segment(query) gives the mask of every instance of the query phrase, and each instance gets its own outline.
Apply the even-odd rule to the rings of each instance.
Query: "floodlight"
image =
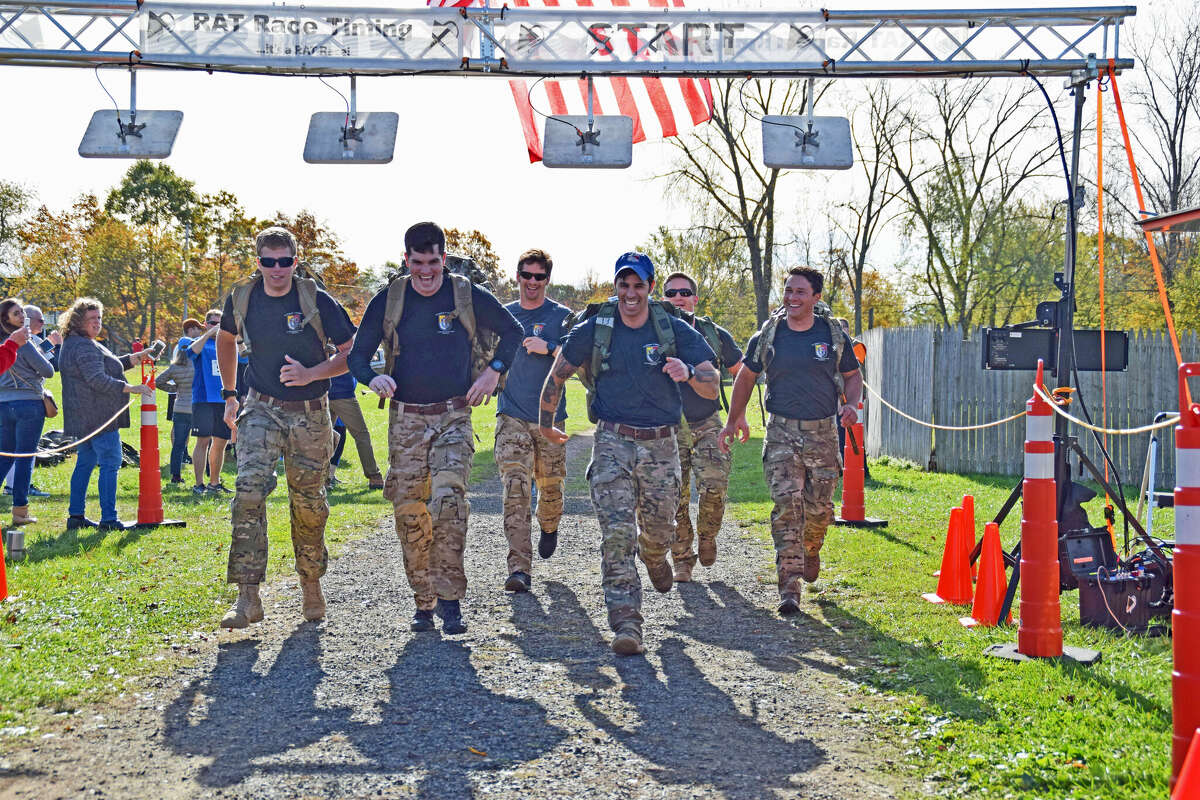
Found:
[[[113,110],[97,110],[93,115],[78,148],[79,156],[86,158],[113,158],[158,159],[167,158],[170,154],[183,117],[183,112],[164,110]]]
[[[849,169],[853,164],[853,151],[849,120],[843,117],[765,115],[762,119],[762,143],[764,165],[773,168],[826,169]]]
[[[618,115],[606,115],[590,117],[586,115],[560,115],[546,118],[543,142],[543,164],[550,168],[593,168],[616,169],[627,168],[632,165],[633,117]]]
[[[303,154],[304,161],[313,164],[385,164],[392,161],[397,133],[399,116],[397,112],[360,112],[353,116],[343,112],[320,112],[312,114]]]

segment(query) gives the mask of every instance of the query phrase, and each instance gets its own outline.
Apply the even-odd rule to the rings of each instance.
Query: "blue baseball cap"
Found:
[[[631,251],[623,254],[616,260],[614,277],[618,276],[625,270],[631,270],[648,283],[654,282],[654,265],[647,255],[639,252]]]

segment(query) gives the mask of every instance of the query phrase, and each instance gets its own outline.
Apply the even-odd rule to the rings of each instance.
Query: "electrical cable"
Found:
[[[547,79],[547,76],[543,76],[533,83],[527,91],[527,103],[532,111],[548,120],[552,120],[571,127],[581,139],[584,135],[584,132],[572,123],[568,122],[560,117],[553,116],[545,114],[535,107],[532,101],[532,93],[541,83]]]
[[[124,129],[122,121],[120,117],[120,110],[119,105],[113,96],[105,86],[99,74],[100,65],[97,65],[94,69],[95,76],[97,81],[114,106],[116,113],[118,125],[118,137],[124,137]]]
[[[317,76],[318,80],[327,87],[339,95],[343,99],[345,106],[345,126],[349,126],[350,116],[350,106],[349,101],[342,92],[328,82],[321,76]]]
[[[1067,188],[1068,236],[1068,244],[1072,249],[1072,260],[1076,260],[1077,223],[1077,212],[1070,170],[1067,163],[1062,132],[1054,105],[1044,86],[1033,73],[1028,73],[1044,98],[1054,124],[1059,153]],[[1078,422],[1091,431],[1097,446],[1115,476],[1120,494],[1124,497],[1125,489],[1122,477],[1100,437],[1097,429],[1092,420],[1081,390],[1082,386],[1078,370],[1078,360],[1075,349],[1075,336],[1070,336],[1071,346],[1072,373],[1075,381],[1081,409],[1087,422]],[[1075,282],[1073,274],[1070,286],[1068,302],[1073,303],[1075,298]],[[1127,528],[1129,520],[1125,519],[1124,524]]]

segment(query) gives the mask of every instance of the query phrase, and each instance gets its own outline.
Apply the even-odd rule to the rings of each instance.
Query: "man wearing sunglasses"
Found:
[[[699,562],[707,567],[714,563],[717,555],[716,541],[723,517],[732,462],[731,456],[719,448],[718,437],[723,427],[719,401],[698,395],[687,383],[680,386],[684,417],[677,433],[682,482],[672,554],[675,582],[690,582],[697,555],[692,549],[693,540],[698,532]],[[700,332],[718,357],[718,370],[725,369],[735,376],[741,367],[742,353],[730,333],[707,318],[694,315],[699,301],[697,283],[689,274],[677,272],[668,276],[664,284],[664,298],[685,313],[684,319]],[[695,529],[690,519],[691,477],[695,473],[699,502]]]
[[[398,277],[368,303],[348,364],[355,377],[382,398],[391,399],[389,414],[389,464],[383,495],[393,503],[396,530],[401,542],[406,575],[414,594],[416,610],[409,627],[417,632],[434,630],[434,612],[442,619],[442,633],[457,634],[467,631],[460,606],[467,587],[463,563],[470,505],[465,496],[475,450],[470,408],[487,402],[511,364],[524,335],[520,325],[492,294],[461,276],[446,271],[445,233],[436,223],[424,222],[412,226],[404,234],[405,260],[410,274]],[[500,336],[488,363],[474,367],[480,348],[480,329]],[[370,363],[381,341],[385,349],[385,374],[376,374]]]
[[[507,591],[524,592],[530,590],[532,565],[531,520],[531,479],[538,488],[537,517],[540,529],[538,551],[541,558],[549,558],[556,549],[558,525],[563,511],[563,488],[565,477],[565,445],[545,438],[539,430],[539,396],[557,350],[570,309],[545,297],[554,261],[543,250],[531,249],[519,256],[517,270],[519,299],[505,306],[523,328],[525,336],[510,369],[505,386],[499,397],[494,452],[503,485],[504,528],[509,547],[507,566],[510,574],[504,586]],[[556,424],[561,426],[566,417],[564,395],[555,416]]]
[[[346,372],[346,356],[354,340],[354,327],[342,306],[309,278],[295,277],[297,249],[296,237],[281,227],[269,227],[256,236],[259,269],[249,278],[236,284],[225,301],[217,343],[225,421],[237,438],[237,475],[232,506],[232,539],[226,579],[240,587],[237,602],[220,625],[239,629],[264,618],[258,589],[267,565],[266,499],[275,488],[277,462],[283,456],[289,496],[292,542],[303,595],[302,613],[309,622],[323,619],[326,608],[319,584],[329,561],[323,535],[329,510],[325,492],[326,469],[334,447],[328,403],[329,378]],[[240,417],[236,384],[239,336],[248,347],[247,380],[249,387]],[[336,354],[329,358],[327,344],[335,346]]]

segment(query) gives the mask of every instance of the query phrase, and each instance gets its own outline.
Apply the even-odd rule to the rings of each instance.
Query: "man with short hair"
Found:
[[[799,613],[800,580],[811,583],[817,580],[820,568],[819,555],[827,529],[834,517],[832,497],[841,468],[836,426],[854,424],[863,385],[858,363],[838,324],[814,311],[823,290],[823,274],[808,267],[791,268],[784,287],[783,305],[748,342],[742,369],[735,380],[729,418],[718,439],[726,453],[734,435],[743,443],[750,437],[745,411],[759,373],[766,372],[766,409],[771,412],[763,447],[764,473],[774,504],[770,522],[775,549],[781,616]]]
[[[682,482],[676,524],[676,535],[672,548],[675,582],[690,582],[697,555],[691,548],[697,532],[699,561],[704,567],[713,566],[717,555],[716,542],[724,512],[732,461],[731,456],[720,449],[718,439],[722,426],[719,400],[702,397],[684,383],[680,387],[684,415],[677,433]],[[684,319],[700,332],[716,355],[718,372],[723,369],[736,376],[741,366],[742,352],[729,332],[706,317],[698,317],[695,312],[699,301],[697,282],[688,273],[676,272],[668,276],[663,285],[664,299],[685,313]],[[691,476],[694,471],[699,499],[695,530],[690,518]]]
[[[598,421],[588,479],[602,535],[602,580],[609,623],[615,635],[610,647],[621,656],[642,653],[641,585],[634,554],[642,559],[653,586],[665,594],[673,584],[672,569],[666,558],[674,538],[680,487],[680,469],[675,433],[683,412],[678,384],[686,383],[702,397],[716,399],[720,377],[712,363],[716,358],[700,334],[649,298],[654,285],[654,266],[647,255],[629,251],[616,260],[614,283],[616,297],[600,306],[596,313],[575,326],[559,351],[543,390],[539,410],[541,433],[549,440],[565,444],[568,436],[556,424],[564,382],[582,366],[592,386],[591,410]]]
[[[446,270],[445,235],[441,228],[430,221],[410,226],[404,237],[408,275],[400,276],[371,300],[364,314],[349,362],[353,375],[382,398],[391,399],[389,415],[389,466],[383,493],[393,503],[397,535],[401,541],[406,574],[414,593],[416,609],[410,628],[415,631],[432,631],[434,612],[442,619],[444,634],[465,633],[461,604],[467,585],[463,560],[470,504],[465,497],[475,448],[470,409],[489,400],[502,374],[507,372],[524,334],[519,324],[490,292]],[[369,364],[382,341],[387,356],[384,374],[376,374]],[[500,336],[494,352],[484,354],[480,330]]]
[[[571,310],[545,297],[554,261],[541,249],[529,249],[518,258],[516,277],[519,299],[505,306],[523,328],[524,336],[498,400],[494,453],[503,486],[504,531],[509,545],[507,564],[509,573],[504,589],[523,593],[531,588],[532,554],[531,529],[531,481],[535,481],[538,489],[537,515],[540,531],[538,550],[541,558],[549,558],[556,549],[558,525],[563,511],[563,490],[566,469],[564,444],[548,440],[539,430],[539,399]],[[566,417],[565,395],[555,415],[555,424],[561,426]]]
[[[229,490],[221,483],[220,477],[224,462],[226,445],[231,437],[231,430],[224,421],[225,404],[221,397],[222,379],[216,346],[217,336],[221,328],[222,314],[221,309],[210,309],[205,315],[205,331],[195,338],[184,336],[179,340],[179,352],[189,358],[194,368],[192,387],[192,433],[197,439],[192,457],[195,480],[193,494],[198,496],[228,494]],[[208,470],[207,485],[205,479],[206,466]]]
[[[290,506],[291,535],[302,592],[303,618],[314,622],[325,617],[326,605],[319,584],[329,562],[323,536],[329,511],[325,490],[326,467],[333,449],[327,394],[330,378],[345,371],[346,356],[353,343],[354,327],[342,306],[309,278],[295,276],[298,245],[290,231],[274,225],[257,234],[256,245],[258,268],[252,276],[235,284],[225,302],[216,346],[225,411],[222,421],[239,435],[236,450],[238,471],[231,510],[232,538],[226,579],[240,587],[237,602],[221,623],[223,627],[242,628],[264,617],[258,589],[267,567],[267,499],[277,484],[276,467],[283,456]],[[248,350],[247,379],[249,386],[240,418],[236,383],[239,336]],[[337,354],[329,358],[327,344],[332,344]]]

